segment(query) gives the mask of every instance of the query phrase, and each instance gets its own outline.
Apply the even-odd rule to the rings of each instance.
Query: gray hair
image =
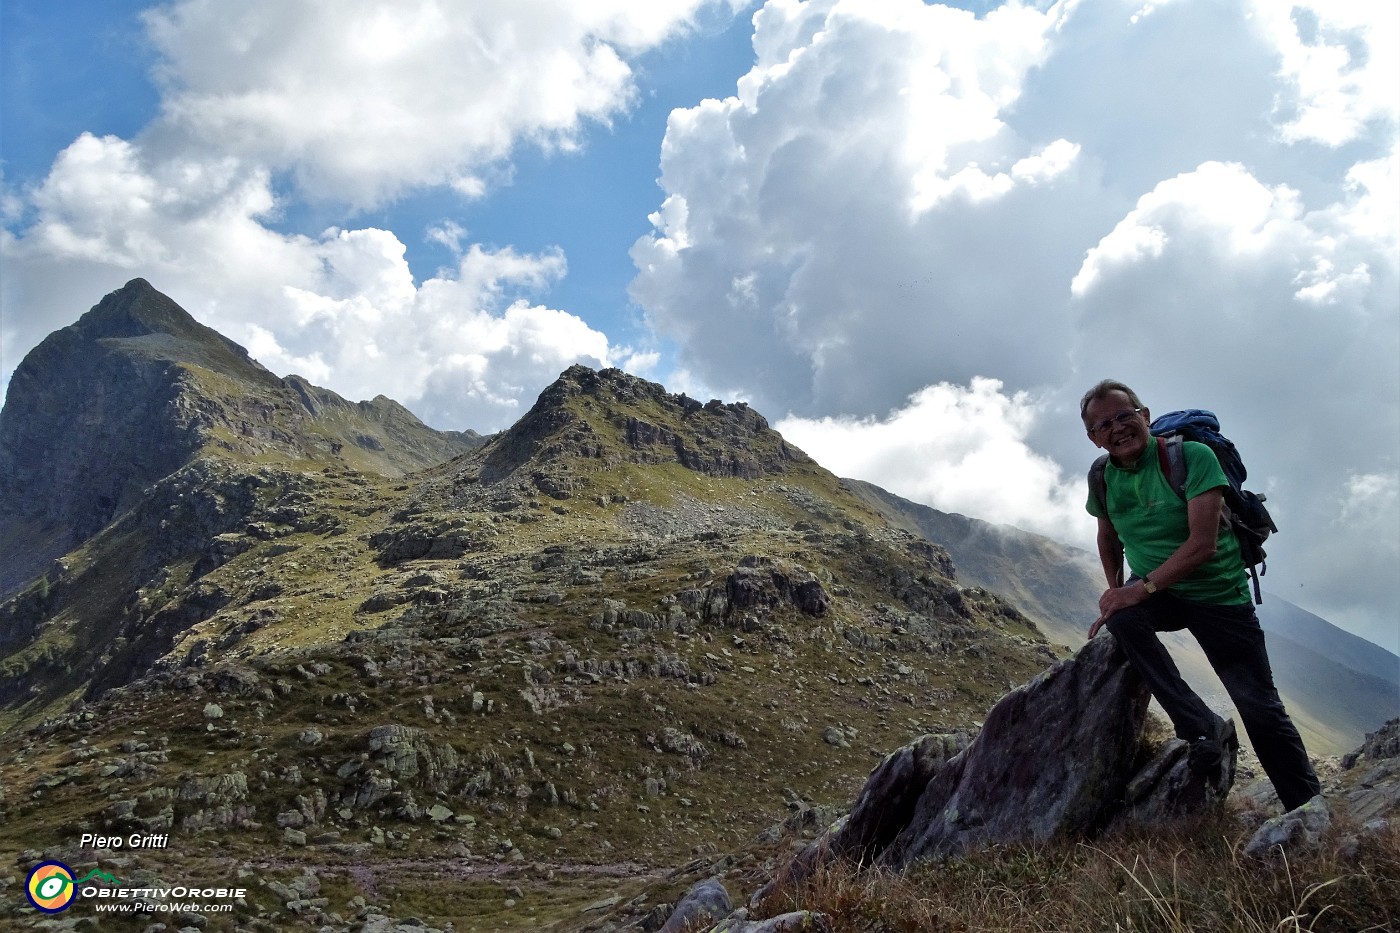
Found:
[[[1085,421],[1088,407],[1092,402],[1105,397],[1112,392],[1120,392],[1126,395],[1132,407],[1139,409],[1144,407],[1136,393],[1127,385],[1117,380],[1105,379],[1096,384],[1082,397],[1080,405],[1081,421]]]

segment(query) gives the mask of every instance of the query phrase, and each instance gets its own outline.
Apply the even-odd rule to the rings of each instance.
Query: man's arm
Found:
[[[1124,561],[1123,545],[1110,519],[1106,517],[1098,517],[1097,547],[1101,563],[1110,592],[1122,586],[1123,581]],[[1106,615],[1101,613],[1092,625],[1088,633],[1088,638],[1093,639],[1106,620]]]
[[[1107,583],[1110,588],[1121,586],[1123,581],[1124,557],[1123,546],[1110,519],[1101,516],[1097,521],[1097,548]]]
[[[1165,562],[1150,572],[1151,581],[1159,589],[1165,589],[1184,579],[1213,556],[1216,550],[1223,496],[1223,487],[1208,490],[1187,502],[1188,537]],[[1110,587],[1100,598],[1101,617],[1091,628],[1091,635],[1096,634],[1099,626],[1113,613],[1144,601],[1149,595],[1142,579],[1126,586]]]

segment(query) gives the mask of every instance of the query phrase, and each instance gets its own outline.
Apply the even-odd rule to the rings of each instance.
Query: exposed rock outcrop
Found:
[[[694,930],[704,930],[708,933],[828,933],[833,927],[825,915],[810,911],[795,911],[762,920],[749,920],[749,912],[745,907],[734,910],[728,892],[719,880],[713,878],[701,881],[692,887],[661,927],[658,933],[682,933]]]
[[[1187,769],[1184,742],[1170,741],[1143,763],[1141,741],[1148,700],[1147,689],[1109,636],[1102,636],[997,702],[975,740],[959,734],[926,736],[887,757],[872,773],[848,816],[798,855],[779,877],[782,882],[800,881],[826,861],[839,858],[863,865],[875,864],[899,870],[920,859],[955,857],[994,843],[1041,842],[1063,835],[1091,835],[1119,822],[1152,823],[1180,816],[1222,800],[1234,777],[1234,754],[1229,754],[1218,773],[1202,779]]]
[[[785,568],[780,562],[762,556],[746,556],[740,560],[737,569],[727,578],[725,590],[729,606],[734,609],[770,609],[785,602],[790,602],[806,615],[822,617],[830,606],[830,598],[816,578],[806,570]]]
[[[1345,803],[1347,811],[1358,823],[1392,817],[1400,808],[1400,717],[1388,721],[1383,727],[1368,735],[1360,748],[1345,757],[1342,762],[1343,772],[1335,790],[1328,789],[1327,793],[1341,798]]]

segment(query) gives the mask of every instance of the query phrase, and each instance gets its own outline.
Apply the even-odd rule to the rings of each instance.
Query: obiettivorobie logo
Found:
[[[38,864],[29,874],[26,885],[26,894],[31,904],[42,913],[58,913],[67,909],[75,898],[78,886],[96,878],[108,884],[120,884],[119,880],[107,873],[95,870],[80,879],[75,879],[72,869],[64,863],[56,861],[48,861]]]
[[[41,912],[55,914],[67,910],[77,898],[89,902],[97,912],[136,913],[154,914],[186,912],[215,913],[231,912],[247,895],[247,888],[230,886],[190,884],[131,887],[108,873],[95,869],[80,878],[75,878],[73,870],[62,862],[50,860],[40,863],[31,870],[26,883],[26,894],[31,904]]]

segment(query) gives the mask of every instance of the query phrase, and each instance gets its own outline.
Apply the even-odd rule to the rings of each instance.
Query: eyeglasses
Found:
[[[1131,410],[1122,412],[1112,417],[1101,420],[1089,429],[1091,434],[1099,434],[1116,426],[1125,425],[1141,413],[1142,409],[1135,408]]]

